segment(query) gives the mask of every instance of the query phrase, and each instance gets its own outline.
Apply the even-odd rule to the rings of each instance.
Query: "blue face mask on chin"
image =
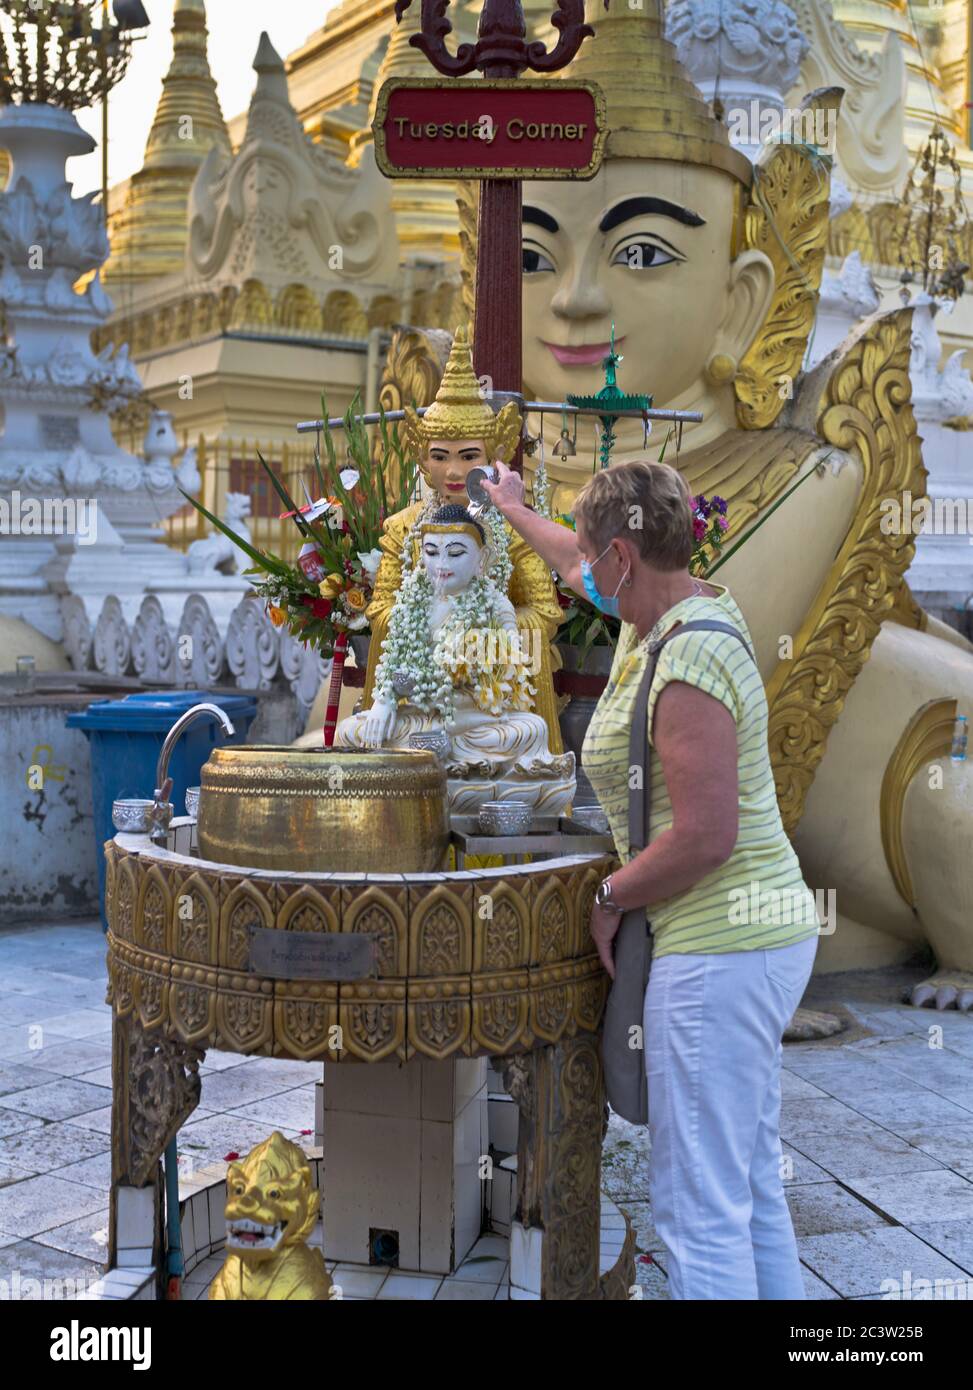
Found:
[[[582,559],[580,563],[581,575],[586,596],[597,609],[604,614],[616,618],[620,617],[618,593],[627,575],[623,575],[614,594],[610,596],[602,595],[594,579],[592,571],[594,566],[606,555],[611,548],[611,544],[592,562]]]

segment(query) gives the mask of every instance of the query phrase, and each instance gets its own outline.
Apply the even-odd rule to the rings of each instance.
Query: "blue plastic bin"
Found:
[[[138,693],[119,699],[94,702],[86,710],[68,715],[66,725],[83,730],[90,742],[94,823],[103,925],[107,926],[104,911],[105,862],[102,845],[115,834],[112,819],[112,802],[125,798],[151,798],[154,791],[157,762],[166,734],[179,717],[194,705],[207,701],[223,708],[235,726],[235,735],[228,738],[216,716],[201,717],[188,726],[175,744],[168,768],[174,784],[171,796],[175,817],[185,814],[186,787],[199,785],[201,769],[214,745],[243,742],[258,710],[255,698],[239,695],[217,695],[202,691],[177,690]]]

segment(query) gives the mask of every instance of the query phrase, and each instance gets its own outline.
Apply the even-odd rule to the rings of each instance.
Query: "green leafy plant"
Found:
[[[250,558],[254,590],[265,602],[274,625],[287,625],[293,636],[331,656],[340,634],[369,632],[365,611],[371,596],[381,554],[379,544],[385,518],[409,505],[416,487],[417,464],[406,455],[395,424],[391,428],[380,410],[379,431],[381,447],[374,452],[357,393],[342,418],[346,460],[341,464],[328,421],[327,401],[321,394],[323,457],[319,446],[314,451],[315,482],[322,501],[329,503],[323,514],[313,517],[299,506],[280,477],[258,452],[258,459],[285,510],[282,517],[293,522],[312,549],[310,573],[248,543],[197,500],[184,493],[190,503]],[[324,570],[324,580],[313,577],[314,567]]]

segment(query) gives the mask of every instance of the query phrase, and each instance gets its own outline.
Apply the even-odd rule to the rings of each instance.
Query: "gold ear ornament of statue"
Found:
[[[491,461],[497,459],[506,462],[513,456],[522,433],[522,422],[519,409],[513,401],[508,401],[495,416],[495,425],[492,437],[492,448],[487,447]]]
[[[707,378],[713,385],[721,385],[733,381],[737,375],[738,367],[737,359],[730,354],[722,353],[714,353],[707,362],[706,369]]]
[[[421,419],[412,405],[405,405],[403,409],[404,416],[401,428],[403,442],[406,452],[417,459],[424,474],[426,470],[424,466],[425,441],[422,434],[422,426]]]

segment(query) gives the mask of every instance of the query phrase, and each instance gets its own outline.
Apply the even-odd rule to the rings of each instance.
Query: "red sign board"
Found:
[[[378,167],[388,177],[585,179],[593,177],[600,164],[607,130],[604,95],[595,83],[578,81],[395,79],[386,80],[380,91],[373,128]]]

